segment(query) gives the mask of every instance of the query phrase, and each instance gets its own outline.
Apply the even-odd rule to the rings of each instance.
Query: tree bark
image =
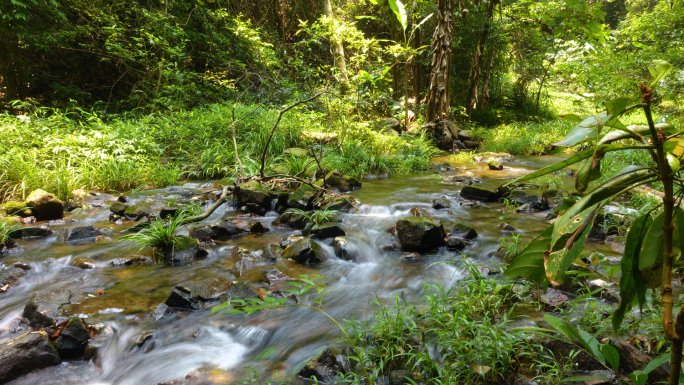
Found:
[[[491,21],[493,14],[494,7],[498,2],[498,0],[491,0],[489,3],[487,13],[487,17],[484,23],[475,51],[469,75],[469,91],[466,106],[466,112],[469,120],[470,120],[472,111],[476,108],[478,101],[478,93],[481,71],[481,65],[484,48],[491,26]]]
[[[342,42],[334,38],[330,40],[333,46],[333,50],[334,64],[338,71],[339,75],[339,80],[344,84],[348,83],[348,78],[346,66],[346,61]],[[334,18],[331,0],[323,0],[323,15],[328,18],[333,19]]]
[[[415,100],[415,105],[419,107],[421,100],[421,93],[420,66],[420,62],[416,56],[414,56],[411,61],[412,83],[412,93]],[[412,46],[414,50],[420,47],[421,40],[421,36],[420,29],[417,29],[413,34]]]
[[[438,0],[437,25],[433,37],[432,47],[433,53],[431,64],[430,80],[428,89],[427,104],[427,122],[432,122],[438,119],[448,119],[450,98],[449,93],[449,79],[451,59],[452,23],[453,16],[452,7],[452,0]]]
[[[493,46],[489,50],[487,62],[487,70],[484,78],[480,100],[481,100],[480,107],[481,112],[485,111],[486,104],[488,103],[490,97],[489,93],[489,89],[491,81],[492,72],[494,60],[494,52],[495,50]]]

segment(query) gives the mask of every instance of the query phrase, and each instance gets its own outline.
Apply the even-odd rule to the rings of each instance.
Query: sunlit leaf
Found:
[[[648,67],[649,71],[653,78],[653,80],[649,86],[653,87],[669,73],[673,68],[671,64],[666,61],[660,60],[654,60],[652,65]]]
[[[390,7],[401,24],[404,32],[406,31],[408,24],[407,16],[406,11],[403,4],[400,0],[388,0]]]
[[[639,268],[648,286],[652,288],[660,286],[662,278],[662,270],[664,246],[664,236],[663,229],[664,217],[661,213],[650,225],[643,242],[639,257]]]
[[[553,232],[553,226],[550,226],[529,244],[521,253],[516,256],[507,268],[504,273],[507,277],[523,277],[540,283],[546,280],[546,276],[544,266],[544,253],[548,250]]]

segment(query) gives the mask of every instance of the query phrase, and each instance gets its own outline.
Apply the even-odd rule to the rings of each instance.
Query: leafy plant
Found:
[[[684,309],[677,317],[677,324],[673,315],[672,270],[681,260],[684,229],[684,211],[676,205],[674,197],[684,193],[679,175],[680,158],[684,152],[683,140],[679,138],[684,133],[665,123],[655,124],[651,111],[655,88],[673,67],[664,61],[655,61],[649,70],[653,78],[652,83],[640,85],[642,96],[640,103],[629,105],[629,98],[619,98],[606,103],[606,112],[582,119],[575,115],[566,115],[565,118],[578,123],[555,147],[570,147],[582,144],[591,144],[592,146],[556,164],[511,181],[507,185],[523,182],[575,164],[579,165],[575,185],[578,192],[586,194],[558,217],[554,223],[513,259],[505,274],[509,276],[521,276],[541,283],[559,285],[565,281],[565,273],[582,250],[597,211],[612,199],[638,186],[660,181],[664,191],[662,202],[663,212],[654,219],[649,212],[640,217],[632,224],[621,263],[620,302],[613,316],[614,330],[618,330],[626,313],[636,300],[643,307],[647,288],[662,288],[663,324],[665,336],[672,342],[670,385],[677,384],[680,378],[684,332]],[[601,162],[607,152],[638,150],[648,152],[654,164],[648,168],[642,165],[626,167],[593,190],[589,190],[589,183],[601,176]],[[648,125],[625,126],[620,119],[626,112],[642,109]],[[639,144],[617,144],[624,140],[633,141]],[[681,189],[675,193],[675,185]]]
[[[179,237],[175,235],[178,229],[188,217],[186,213],[182,212],[180,214],[172,217],[168,221],[163,221],[158,219],[153,221],[144,229],[136,233],[126,235],[120,238],[123,241],[127,241],[139,244],[141,250],[147,247],[151,247],[153,252],[153,258],[155,263],[167,263],[167,256],[173,259],[173,254],[175,247],[179,241]]]
[[[337,210],[333,210],[325,209],[309,211],[309,212],[299,209],[292,208],[287,210],[287,211],[301,215],[306,219],[306,222],[311,224],[309,229],[316,229],[322,225],[334,221],[341,212]]]
[[[19,229],[21,227],[12,218],[2,217],[0,220],[0,244],[3,245],[8,246],[12,244],[12,240],[10,236],[13,232]]]

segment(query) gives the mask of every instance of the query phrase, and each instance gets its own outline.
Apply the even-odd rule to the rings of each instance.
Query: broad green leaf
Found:
[[[572,334],[568,333],[565,327],[565,323],[560,319],[552,315],[548,314],[544,314],[543,317],[546,322],[552,327],[560,333],[567,337],[567,338],[572,340],[573,338]]]
[[[680,167],[680,162],[678,157],[668,152],[666,155],[668,164],[673,173],[677,173],[679,171]]]
[[[562,114],[558,116],[561,120],[570,121],[568,122],[578,123],[582,122],[582,118],[575,114]]]
[[[644,385],[648,379],[648,375],[642,371],[636,370],[638,371],[631,372],[629,376],[632,381],[633,385]]]
[[[580,152],[571,156],[564,160],[516,179],[505,183],[504,186],[515,184],[534,179],[544,175],[546,175],[592,157],[596,151],[600,151],[607,152],[625,150],[651,148],[648,146],[627,146],[615,144],[616,145],[604,144]]]
[[[509,277],[523,277],[533,281],[541,283],[546,280],[546,276],[544,266],[544,254],[550,246],[551,238],[553,231],[553,226],[549,226],[546,230],[531,242],[521,253],[517,255],[506,269],[504,274]]]
[[[643,373],[648,374],[662,365],[670,361],[670,354],[669,352],[665,354],[664,354],[657,358],[649,362],[645,368],[643,369]]]
[[[588,117],[583,120],[567,134],[565,138],[551,146],[554,147],[571,147],[578,144],[595,139],[596,140],[603,126],[623,129],[627,127],[616,119],[619,113],[613,114],[606,112]]]
[[[564,378],[561,382],[582,382],[587,383],[593,381],[599,381],[612,380],[612,378],[607,376],[577,376],[573,377]]]
[[[662,279],[662,271],[664,244],[664,238],[663,229],[664,217],[661,213],[650,225],[643,242],[639,257],[639,269],[647,284],[652,288],[660,286]]]
[[[609,364],[613,370],[617,372],[619,368],[620,357],[619,353],[616,348],[610,345],[606,344],[602,344],[599,346],[599,350]]]
[[[612,116],[616,116],[624,112],[628,105],[630,99],[625,97],[619,97],[621,98],[614,99],[606,103],[606,112]]]
[[[401,24],[404,32],[406,31],[408,24],[407,15],[403,3],[399,0],[388,0],[390,7]]]
[[[663,143],[664,149],[678,158],[681,159],[684,154],[684,139],[678,138],[673,138]]]
[[[654,60],[652,65],[648,67],[650,73],[654,79],[649,86],[653,87],[669,73],[673,68],[671,64],[666,61],[660,60]]]
[[[584,193],[587,189],[591,181],[598,179],[601,175],[600,166],[600,162],[604,156],[603,152],[596,151],[595,155],[591,158],[587,159],[581,163],[576,177],[575,184],[576,191],[579,193]]]
[[[591,334],[583,330],[579,331],[580,336],[580,340],[582,343],[592,356],[602,364],[605,364],[606,359],[602,353],[600,348],[599,343]]]
[[[565,224],[563,228],[557,231],[554,229],[554,234],[557,232],[561,235],[556,244],[549,253],[545,253],[544,264],[547,279],[554,285],[559,285],[563,283],[565,278],[565,273],[576,258],[581,252],[584,246],[588,234],[591,229],[597,207],[594,207],[584,211]],[[554,222],[554,228],[557,226]],[[552,245],[554,244],[552,238]]]
[[[646,136],[650,136],[651,132],[649,126],[645,125],[630,125],[625,128],[609,132],[603,136],[599,142],[599,144],[606,144],[627,138],[638,138],[637,135]],[[667,123],[660,123],[655,125],[657,130],[663,130],[664,133],[671,135],[677,132],[673,125]]]
[[[645,214],[634,221],[628,233],[625,245],[625,250],[621,262],[621,267],[622,275],[620,279],[620,301],[618,306],[612,317],[613,329],[617,332],[626,312],[630,310],[635,296],[639,299],[640,306],[643,306],[645,299],[646,286],[643,278],[639,270],[639,256],[641,249],[642,242],[650,226],[653,221],[650,214]]]

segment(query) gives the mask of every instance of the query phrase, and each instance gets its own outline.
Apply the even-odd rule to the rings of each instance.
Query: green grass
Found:
[[[11,243],[10,234],[21,227],[13,218],[2,217],[0,220],[0,244],[7,244]]]
[[[186,214],[181,212],[179,215],[173,217],[167,221],[157,220],[151,221],[148,227],[136,233],[126,235],[120,238],[121,241],[135,243],[139,245],[141,250],[150,246],[153,250],[154,263],[166,263],[163,257],[167,249],[171,248],[178,243],[179,237],[174,234],[187,218]]]
[[[492,127],[479,127],[474,130],[475,136],[482,141],[481,151],[501,152],[510,153],[514,155],[529,155],[542,154],[547,152],[551,144],[561,140],[572,127],[570,123],[558,120],[553,120],[541,123],[526,123],[520,122]]]

